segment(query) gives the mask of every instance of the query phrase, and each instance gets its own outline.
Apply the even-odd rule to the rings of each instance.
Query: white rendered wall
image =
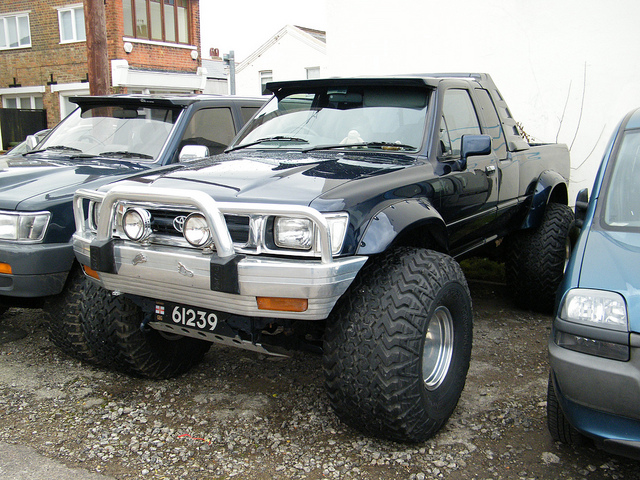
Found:
[[[325,76],[327,59],[325,54],[292,34],[286,34],[278,38],[277,43],[251,62],[236,72],[236,91],[237,95],[257,96],[261,95],[260,84],[260,71],[271,70],[273,75],[272,81],[306,79],[306,68],[315,67],[320,67],[321,76]]]
[[[490,73],[511,109],[512,113],[528,133],[540,141],[565,143],[571,147],[572,171],[570,203],[574,203],[578,189],[591,186],[609,136],[623,115],[640,104],[640,43],[637,32],[640,7],[638,0],[537,0],[526,2],[510,0],[397,0],[393,2],[377,0],[327,0],[327,46],[328,68],[322,76],[473,71]]]

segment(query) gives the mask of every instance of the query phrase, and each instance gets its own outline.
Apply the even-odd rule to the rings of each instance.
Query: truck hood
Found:
[[[145,170],[149,167],[129,162],[102,160],[78,160],[19,157],[0,157],[0,209],[9,210],[44,210],[50,205],[72,200],[74,192],[79,188],[96,188],[108,182],[116,180],[120,176]]]
[[[637,267],[640,263],[640,235],[632,232],[604,231],[591,229],[589,233],[584,253],[579,283],[579,287],[613,291],[622,294],[627,302],[630,330],[634,332],[640,332],[640,278]]]
[[[290,152],[283,153],[264,151],[257,152],[236,152],[211,158],[197,162],[190,166],[165,174],[151,174],[134,178],[118,184],[140,185],[142,183],[158,188],[197,189],[205,192],[218,201],[238,201],[268,203],[284,203],[302,205],[309,205],[317,198],[350,182],[362,179],[404,170],[407,166],[415,164],[415,159],[408,156],[370,153],[357,155],[317,152]]]

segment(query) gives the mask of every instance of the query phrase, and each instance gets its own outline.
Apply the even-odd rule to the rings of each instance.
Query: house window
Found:
[[[306,70],[306,78],[309,79],[315,79],[320,78],[320,67],[307,67]]]
[[[266,85],[267,83],[272,81],[273,79],[273,73],[270,69],[269,71],[260,71],[261,94],[264,95],[269,95],[271,92],[267,90]]]
[[[86,35],[85,26],[83,5],[81,4],[58,9],[58,15],[60,34],[60,42],[63,43],[79,42],[86,41]]]
[[[41,95],[8,96],[4,95],[3,94],[2,99],[3,108],[24,109],[43,109],[43,100]]]
[[[137,38],[185,44],[189,44],[189,17],[188,0],[123,0],[124,35]]]
[[[18,14],[0,16],[0,49],[7,49],[31,47],[31,43],[29,19],[29,13],[22,13]]]

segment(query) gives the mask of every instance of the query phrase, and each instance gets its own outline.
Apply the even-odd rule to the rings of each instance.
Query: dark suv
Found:
[[[67,352],[83,357],[87,351],[77,345],[79,287],[85,280],[74,258],[71,240],[75,227],[72,203],[76,188],[93,188],[132,174],[155,169],[168,170],[184,162],[222,152],[240,129],[264,103],[263,99],[208,95],[168,96],[118,95],[105,97],[78,97],[71,99],[80,106],[58,125],[35,150],[16,156],[1,158],[2,172],[0,176],[0,311],[12,306],[36,307],[43,304],[49,315],[51,339]]]

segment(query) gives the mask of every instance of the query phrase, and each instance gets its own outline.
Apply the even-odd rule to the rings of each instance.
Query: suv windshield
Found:
[[[618,230],[640,230],[640,189],[637,182],[640,177],[640,131],[628,131],[624,135],[613,165],[608,167],[613,170],[607,176],[609,180],[604,187],[603,194],[605,200],[601,215],[601,219],[605,226]]]
[[[46,150],[70,153],[75,155],[82,154],[95,156],[102,155],[109,157],[134,158],[150,162],[157,158],[179,114],[179,110],[163,108],[98,106],[82,110],[77,109],[63,121],[63,124],[52,132],[43,144],[39,145],[39,151]]]
[[[425,130],[428,90],[418,88],[350,86],[343,88],[328,87],[304,93],[299,92],[280,97],[274,97],[250,123],[248,127],[231,148],[281,148],[306,150],[344,147],[378,149],[398,151],[417,151],[421,147]]]

